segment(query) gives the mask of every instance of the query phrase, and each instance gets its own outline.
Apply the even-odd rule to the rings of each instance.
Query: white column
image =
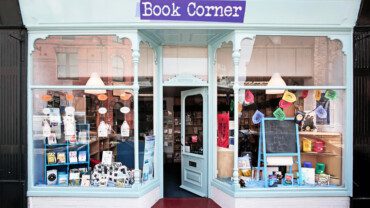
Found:
[[[139,50],[135,50],[134,48],[132,55],[133,58],[134,76],[133,90],[134,96],[134,158],[135,162],[134,166],[135,170],[134,175],[135,185],[139,185],[141,176],[139,168],[139,128],[138,103],[139,105],[138,99],[139,93],[138,72],[138,68],[140,55]]]
[[[233,179],[234,188],[239,188],[239,181],[238,174],[239,176],[238,169],[238,136],[239,123],[238,125],[239,120],[238,115],[238,98],[239,88],[238,77],[240,57],[240,50],[234,50],[232,55],[234,67],[234,84],[233,88],[234,92],[234,161],[233,174],[232,181]]]

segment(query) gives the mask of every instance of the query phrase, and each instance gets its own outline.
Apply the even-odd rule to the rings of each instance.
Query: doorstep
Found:
[[[215,203],[212,199],[206,198],[163,198],[165,199],[160,199],[157,203],[156,202],[152,208],[221,208],[220,206]]]

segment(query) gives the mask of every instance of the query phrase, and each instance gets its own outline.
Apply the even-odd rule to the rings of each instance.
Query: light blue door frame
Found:
[[[208,100],[207,98],[208,92],[207,88],[196,88],[198,89],[187,90],[181,92],[181,185],[180,187],[184,189],[200,196],[204,197],[208,196],[208,156],[207,158],[208,150],[208,140],[209,142],[208,133]],[[187,131],[186,120],[186,112],[185,110],[187,105],[186,101],[188,97],[196,96],[198,95],[202,96],[202,110],[203,108],[202,117],[202,140],[203,150],[202,154],[198,154],[192,153],[186,149],[186,144],[185,140]]]

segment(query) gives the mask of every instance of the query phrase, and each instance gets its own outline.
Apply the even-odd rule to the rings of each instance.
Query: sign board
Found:
[[[297,128],[298,128],[294,120],[286,120],[282,121],[276,120],[264,120],[264,130],[266,146],[266,153],[298,153],[297,146]]]
[[[185,21],[192,21],[215,22],[222,22],[243,23],[244,19],[246,4],[246,0],[140,0],[140,16],[141,20],[162,20]]]

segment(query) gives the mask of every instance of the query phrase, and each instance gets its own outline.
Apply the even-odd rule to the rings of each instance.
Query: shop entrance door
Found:
[[[208,143],[208,119],[207,96],[207,88],[198,88],[181,92],[181,166],[181,185],[180,187],[197,195],[204,197],[208,196],[208,185],[207,181],[208,171],[207,157]]]

